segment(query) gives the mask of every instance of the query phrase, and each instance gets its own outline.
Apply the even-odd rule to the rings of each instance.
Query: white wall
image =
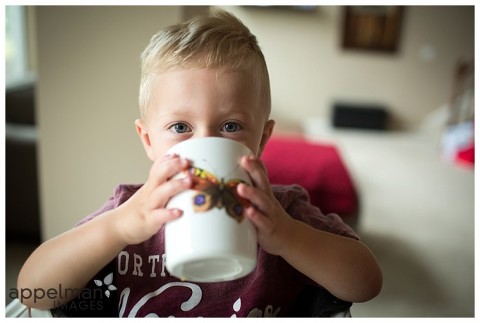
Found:
[[[36,14],[39,78],[37,95],[40,138],[39,150],[43,238],[49,238],[70,228],[79,220],[99,207],[109,197],[116,184],[144,182],[150,164],[145,155],[135,132],[133,123],[137,116],[137,94],[139,75],[139,56],[151,36],[163,27],[180,21],[186,13],[181,7],[66,7],[47,6],[35,8]],[[451,93],[453,68],[459,58],[473,55],[473,11],[464,8],[426,7],[410,7],[406,9],[400,51],[395,55],[370,54],[341,51],[339,28],[341,13],[339,7],[322,7],[313,13],[298,13],[284,10],[228,7],[246,23],[257,36],[266,56],[271,76],[273,100],[273,117],[279,120],[279,125],[290,123],[297,124],[310,117],[328,117],[331,102],[336,99],[343,99],[384,103],[390,107],[398,120],[411,125],[446,101]],[[419,58],[419,50],[427,43],[436,50],[436,60],[425,62]]]

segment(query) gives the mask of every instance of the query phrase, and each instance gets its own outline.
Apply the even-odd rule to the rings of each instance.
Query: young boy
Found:
[[[188,22],[167,28],[154,36],[142,56],[142,74],[139,99],[141,118],[134,123],[146,152],[153,163],[145,185],[121,185],[101,209],[83,220],[75,228],[44,243],[28,258],[19,275],[18,289],[52,291],[42,296],[22,299],[26,306],[43,309],[61,306],[65,309],[100,310],[112,305],[110,314],[125,316],[287,316],[297,296],[310,285],[323,287],[340,299],[352,302],[363,302],[375,297],[381,289],[382,275],[373,255],[350,228],[335,214],[324,215],[308,202],[307,193],[297,186],[270,186],[264,165],[259,158],[273,130],[274,122],[270,118],[270,87],[266,63],[255,38],[239,20],[223,10],[213,10],[208,17],[197,17]],[[239,141],[251,149],[256,157],[243,157],[241,165],[251,177],[253,185],[238,185],[238,194],[251,202],[252,206],[245,210],[245,215],[257,228],[259,248],[258,265],[251,274],[234,281],[217,283],[182,282],[168,273],[164,265],[164,224],[183,215],[181,209],[166,209],[166,204],[171,197],[191,187],[192,178],[172,179],[174,175],[188,167],[189,162],[176,156],[166,156],[166,151],[175,144],[187,139],[208,136],[224,137]],[[85,286],[100,288],[102,293],[86,293]]]

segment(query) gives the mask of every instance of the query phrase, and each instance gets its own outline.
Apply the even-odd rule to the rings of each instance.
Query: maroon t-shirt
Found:
[[[117,257],[92,280],[97,287],[103,288],[105,297],[118,301],[118,315],[128,317],[170,317],[259,317],[286,316],[293,302],[304,288],[315,283],[288,264],[283,258],[266,253],[263,249],[259,248],[256,268],[248,275],[235,281],[212,283],[198,283],[182,281],[170,275],[165,266],[164,229],[160,229],[151,239],[136,245],[130,245],[120,252]],[[318,229],[340,235],[358,239],[353,230],[342,221],[340,217],[334,214],[325,215],[317,208],[310,204],[306,191],[298,185],[286,186],[273,185],[272,188],[275,196],[289,215]],[[119,185],[114,194],[101,209],[82,220],[79,225],[109,210],[116,208],[127,200],[139,189],[141,185]]]

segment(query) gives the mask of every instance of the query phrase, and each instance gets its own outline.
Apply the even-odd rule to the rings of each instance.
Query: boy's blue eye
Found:
[[[223,131],[230,132],[237,132],[237,131],[241,130],[241,126],[237,123],[233,122],[227,122],[223,127]]]
[[[170,128],[173,132],[178,133],[185,133],[189,131],[190,130],[189,126],[184,123],[177,123],[173,125]]]

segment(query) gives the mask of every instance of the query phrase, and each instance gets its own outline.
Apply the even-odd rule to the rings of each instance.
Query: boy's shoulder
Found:
[[[292,202],[300,198],[302,201],[308,202],[310,201],[308,193],[302,186],[296,184],[290,185],[284,185],[274,184],[271,186],[275,197],[281,202],[285,202],[289,204],[288,202]]]
[[[144,184],[120,184],[114,189],[114,193],[113,196],[118,204],[117,206],[121,204],[127,200],[140,189],[143,185]]]
[[[295,219],[304,222],[317,229],[344,236],[350,237],[355,239],[359,239],[359,237],[352,228],[345,224],[338,214],[330,213],[326,214],[322,212],[320,208],[312,204],[310,201],[309,193],[302,186],[294,184],[295,185],[272,185],[272,190],[276,198],[289,215]]]
[[[86,217],[75,225],[78,226],[87,222],[99,215],[108,211],[116,208],[125,202],[143,186],[143,184],[120,184],[115,188],[112,196],[103,204],[101,208]]]

